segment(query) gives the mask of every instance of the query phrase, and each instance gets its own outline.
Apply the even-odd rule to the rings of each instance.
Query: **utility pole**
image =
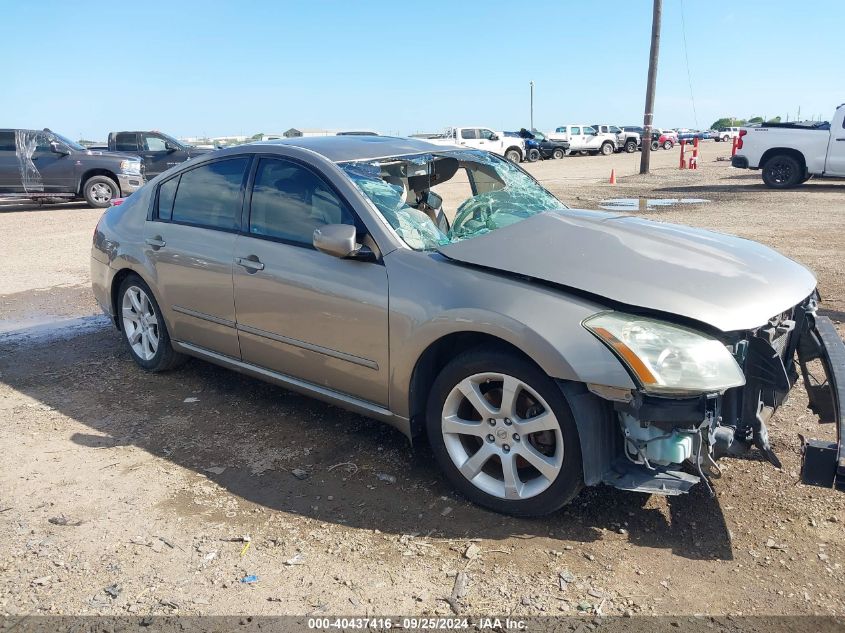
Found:
[[[534,83],[533,79],[530,83],[530,131],[534,131],[533,114],[533,104],[534,98],[533,100],[534,90]]]
[[[649,174],[654,102],[660,37],[662,9],[662,0],[654,0],[649,64],[644,119],[644,137],[642,141],[642,151],[640,169],[640,174]]]

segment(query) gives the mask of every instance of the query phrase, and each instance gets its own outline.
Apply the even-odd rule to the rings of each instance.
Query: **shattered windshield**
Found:
[[[513,163],[495,155],[480,151],[462,150],[385,158],[369,161],[343,163],[339,165],[408,246],[417,250],[432,250],[447,244],[471,238],[517,222],[542,212],[566,209],[564,205]]]

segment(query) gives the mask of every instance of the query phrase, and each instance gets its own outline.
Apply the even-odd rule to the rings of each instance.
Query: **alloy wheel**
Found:
[[[157,353],[159,342],[159,326],[155,310],[150,299],[143,289],[133,285],[126,289],[122,301],[122,324],[127,339],[132,349],[138,357],[146,361],[152,360]]]
[[[533,497],[547,489],[559,476],[563,463],[564,447],[560,425],[552,409],[532,387],[523,381],[507,374],[488,372],[469,376],[454,387],[445,400],[441,416],[441,430],[447,453],[460,473],[477,488],[488,494],[502,499],[517,500]]]
[[[92,199],[99,203],[105,203],[110,201],[113,197],[113,192],[110,186],[105,183],[99,182],[92,185],[90,189]]]

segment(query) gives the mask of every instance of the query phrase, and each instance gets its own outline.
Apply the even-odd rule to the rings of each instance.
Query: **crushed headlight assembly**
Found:
[[[141,162],[137,160],[123,160],[120,164],[120,171],[125,174],[132,175],[141,175]]]
[[[745,384],[745,376],[727,347],[716,339],[696,331],[654,319],[615,312],[604,312],[585,319],[583,325],[612,350],[635,376],[645,392],[660,395],[694,395],[704,393],[722,392],[727,389]]]

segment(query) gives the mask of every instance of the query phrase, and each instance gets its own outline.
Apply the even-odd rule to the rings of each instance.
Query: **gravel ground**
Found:
[[[399,433],[364,418],[196,360],[174,373],[151,375],[140,372],[92,300],[87,280],[90,238],[100,212],[77,205],[51,207],[0,206],[0,442],[8,465],[0,470],[0,614],[452,614],[454,608],[466,614],[750,614],[845,615],[845,494],[798,484],[799,436],[834,437],[806,408],[806,394],[799,385],[771,423],[772,444],[785,465],[780,471],[758,458],[724,460],[714,499],[701,487],[680,498],[650,497],[601,488],[585,490],[567,509],[542,519],[520,520],[489,513],[460,499],[441,478],[425,445],[412,451]],[[636,176],[639,155],[574,157],[528,165],[527,169],[571,206],[599,209],[608,198],[696,198],[708,201],[647,209],[636,202],[632,212],[657,220],[686,223],[759,240],[812,268],[818,275],[825,311],[845,333],[845,182],[811,181],[797,191],[775,192],[763,187],[758,173],[738,171],[715,159],[728,153],[726,144],[706,143],[699,171],[677,171],[677,150],[654,154],[652,176]],[[612,168],[620,181],[614,186],[607,183]]]

